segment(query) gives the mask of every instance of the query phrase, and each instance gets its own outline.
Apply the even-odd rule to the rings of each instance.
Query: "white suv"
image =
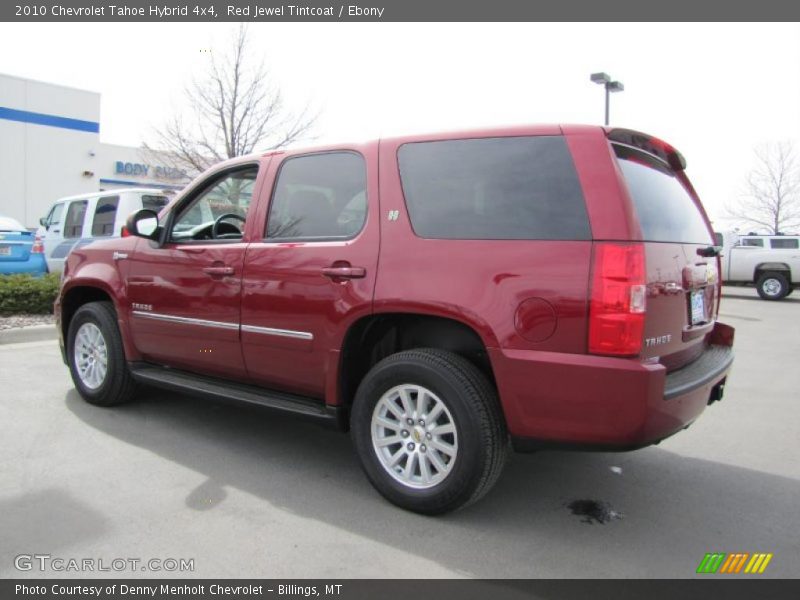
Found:
[[[53,203],[46,217],[41,218],[38,233],[43,241],[46,261],[50,272],[61,272],[66,257],[73,248],[83,246],[98,238],[120,237],[127,215],[144,208],[158,212],[169,202],[169,198],[160,190],[144,188],[133,188],[98,192],[62,198]]]

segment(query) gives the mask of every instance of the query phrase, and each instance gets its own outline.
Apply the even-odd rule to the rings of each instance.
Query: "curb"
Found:
[[[50,340],[55,340],[59,337],[55,324],[48,324],[46,325],[37,325],[21,327],[17,327],[0,331],[0,345],[30,342]]]

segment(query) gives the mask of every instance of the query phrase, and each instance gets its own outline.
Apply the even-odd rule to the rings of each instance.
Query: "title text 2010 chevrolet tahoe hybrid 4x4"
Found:
[[[482,497],[499,477],[509,445],[521,450],[552,446],[627,450],[657,442],[691,424],[710,402],[720,399],[732,359],[733,329],[716,321],[720,297],[719,262],[708,219],[684,172],[685,160],[672,146],[631,130],[556,125],[420,136],[236,158],[206,171],[158,215],[144,209],[128,218],[128,237],[94,243],[70,253],[56,306],[65,358],[79,393],[90,403],[105,406],[127,401],[140,383],[272,407],[325,420],[350,431],[366,475],[383,496],[402,507],[432,515],[454,509]]]

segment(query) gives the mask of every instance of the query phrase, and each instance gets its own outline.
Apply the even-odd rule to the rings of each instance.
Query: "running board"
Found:
[[[298,395],[265,389],[255,386],[237,383],[195,374],[175,369],[144,363],[129,363],[131,375],[137,382],[168,390],[206,397],[211,399],[244,403],[282,411],[322,421],[338,429],[343,429],[344,420],[339,407],[327,406],[322,401]]]

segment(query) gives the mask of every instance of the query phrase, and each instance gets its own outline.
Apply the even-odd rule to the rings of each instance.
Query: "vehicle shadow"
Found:
[[[800,482],[793,479],[705,460],[689,458],[655,447],[627,454],[549,452],[512,456],[497,487],[481,502],[453,514],[432,518],[406,512],[389,505],[373,490],[361,472],[348,436],[283,414],[207,401],[158,391],[148,392],[142,400],[109,411],[85,404],[73,389],[65,396],[66,407],[89,426],[202,474],[207,479],[199,488],[185,489],[187,509],[210,511],[226,499],[225,487],[242,490],[286,512],[319,521],[435,562],[457,574],[485,578],[596,577],[691,577],[706,552],[775,552],[775,557],[766,576],[795,576],[800,570],[800,520],[796,519]],[[620,517],[602,525],[571,514],[566,505],[581,498],[607,503]]]

